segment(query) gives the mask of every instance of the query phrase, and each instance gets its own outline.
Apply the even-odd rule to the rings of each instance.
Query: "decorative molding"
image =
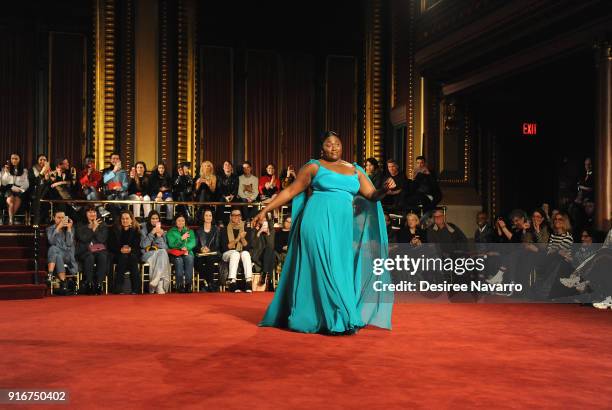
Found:
[[[135,62],[134,50],[135,46],[134,17],[134,4],[133,0],[124,0],[123,7],[124,14],[122,23],[123,39],[121,46],[122,47],[121,94],[121,144],[123,161],[127,167],[131,167],[135,162],[135,138],[134,134],[135,122],[135,83],[134,72]]]
[[[170,119],[170,72],[169,67],[170,63],[169,46],[168,1],[161,0],[159,5],[160,9],[160,31],[159,54],[159,113],[159,142],[158,159],[162,162],[166,163],[169,159],[170,131],[169,123]]]
[[[196,122],[197,103],[196,78],[196,53],[195,38],[196,34],[195,27],[195,2],[191,0],[178,0],[178,16],[177,55],[178,59],[177,70],[178,74],[177,111],[177,149],[176,156],[178,162],[190,161],[192,165],[192,171],[197,168],[196,159],[196,135],[197,131]]]
[[[116,35],[115,24],[116,20],[115,7],[115,0],[95,0],[96,7],[95,12],[95,69],[93,89],[95,94],[94,103],[94,142],[96,162],[99,169],[104,168],[106,160],[115,147],[116,113],[116,84],[115,80],[116,68],[115,61]]]
[[[368,3],[365,42],[365,77],[364,126],[363,151],[365,157],[373,157],[382,162],[384,151],[383,135],[384,131],[383,72],[383,5],[382,0],[372,0]]]
[[[414,54],[415,48],[415,21],[418,11],[417,9],[418,5],[417,0],[410,0],[409,6],[408,37],[408,97],[406,103],[407,112],[406,117],[407,130],[406,135],[406,171],[408,177],[411,178],[414,172],[415,154],[415,130],[416,100],[417,78],[416,71]]]

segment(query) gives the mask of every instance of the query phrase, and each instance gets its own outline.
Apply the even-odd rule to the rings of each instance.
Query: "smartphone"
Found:
[[[161,228],[161,222],[157,222],[156,225],[157,228]]]

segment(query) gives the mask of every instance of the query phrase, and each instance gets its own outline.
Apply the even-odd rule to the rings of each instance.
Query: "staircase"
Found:
[[[26,299],[43,298],[47,292],[46,280],[45,257],[40,258],[38,277],[39,284],[35,284],[35,269],[33,256],[33,227],[20,225],[8,226],[0,226],[0,299]],[[43,251],[46,247],[40,246]]]

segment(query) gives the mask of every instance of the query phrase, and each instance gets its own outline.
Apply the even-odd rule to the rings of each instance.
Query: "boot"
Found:
[[[185,293],[192,293],[192,285],[193,284],[189,283],[185,285]]]

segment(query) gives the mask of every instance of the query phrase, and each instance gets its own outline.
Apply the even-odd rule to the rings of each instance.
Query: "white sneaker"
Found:
[[[250,289],[246,289],[245,292],[248,293],[252,293],[252,290]]]
[[[593,303],[593,307],[600,309],[612,309],[612,296],[608,296],[606,299],[598,303]]]
[[[503,279],[504,272],[501,270],[499,270],[496,275],[488,279],[486,279],[486,282],[490,284],[498,284],[502,283]]]

